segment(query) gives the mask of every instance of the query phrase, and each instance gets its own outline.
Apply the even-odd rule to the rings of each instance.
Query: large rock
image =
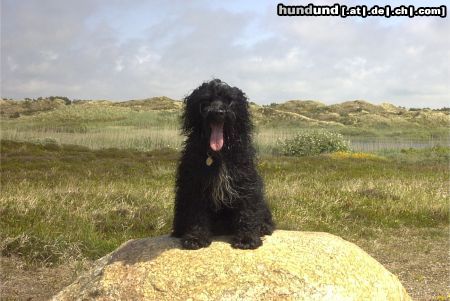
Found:
[[[180,249],[179,240],[166,236],[128,241],[114,252],[98,260],[92,269],[54,297],[54,300],[234,300],[402,300],[411,300],[397,278],[371,257],[357,246],[338,237],[324,233],[285,231],[280,230],[265,238],[263,246],[256,250],[239,250],[231,248],[227,238],[219,237],[207,248],[193,251]]]

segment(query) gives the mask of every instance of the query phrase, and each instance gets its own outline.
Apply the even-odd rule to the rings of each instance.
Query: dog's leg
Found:
[[[185,216],[188,227],[185,232],[181,239],[182,246],[186,249],[194,249],[192,250],[203,248],[209,246],[211,243],[211,223],[210,218],[207,212],[198,212],[198,207],[196,212],[186,212],[189,214]]]
[[[192,170],[196,170],[190,165],[193,160],[185,157],[181,162],[178,170],[177,179],[177,187],[175,201],[173,228],[172,236],[181,238],[181,243],[184,249],[197,249],[209,246],[211,243],[211,217],[207,207],[209,203],[204,200],[202,190],[198,188],[204,186],[200,177],[192,177]]]
[[[236,231],[235,235],[232,239],[232,247],[240,249],[255,249],[262,245],[262,241],[260,237],[260,226],[258,222],[258,217],[249,210],[237,210],[234,219],[234,227]]]
[[[272,215],[266,203],[265,202],[262,216],[263,214],[263,219],[260,228],[260,235],[262,236],[267,235],[271,235],[273,232],[275,228],[275,225],[272,218]]]

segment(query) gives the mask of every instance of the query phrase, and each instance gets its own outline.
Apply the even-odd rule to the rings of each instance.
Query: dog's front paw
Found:
[[[262,245],[262,241],[260,237],[256,236],[245,235],[243,236],[238,236],[234,237],[232,243],[232,247],[240,249],[255,249]]]
[[[189,236],[191,237],[186,237],[182,238],[181,243],[183,247],[183,248],[188,249],[194,250],[202,248],[207,247],[211,244],[211,240],[209,238],[205,237],[197,237]]]

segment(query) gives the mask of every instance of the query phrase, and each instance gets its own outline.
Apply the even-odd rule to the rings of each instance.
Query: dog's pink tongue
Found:
[[[220,151],[223,146],[224,141],[223,140],[223,123],[219,123],[221,124],[211,124],[211,126],[210,146],[213,151]]]

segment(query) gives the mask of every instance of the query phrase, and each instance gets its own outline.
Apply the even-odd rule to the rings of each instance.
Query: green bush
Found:
[[[350,151],[349,142],[340,134],[331,132],[324,130],[315,130],[300,133],[294,136],[293,138],[284,140],[279,142],[283,154],[289,156],[301,156],[316,155],[324,153],[330,153],[340,151]]]

